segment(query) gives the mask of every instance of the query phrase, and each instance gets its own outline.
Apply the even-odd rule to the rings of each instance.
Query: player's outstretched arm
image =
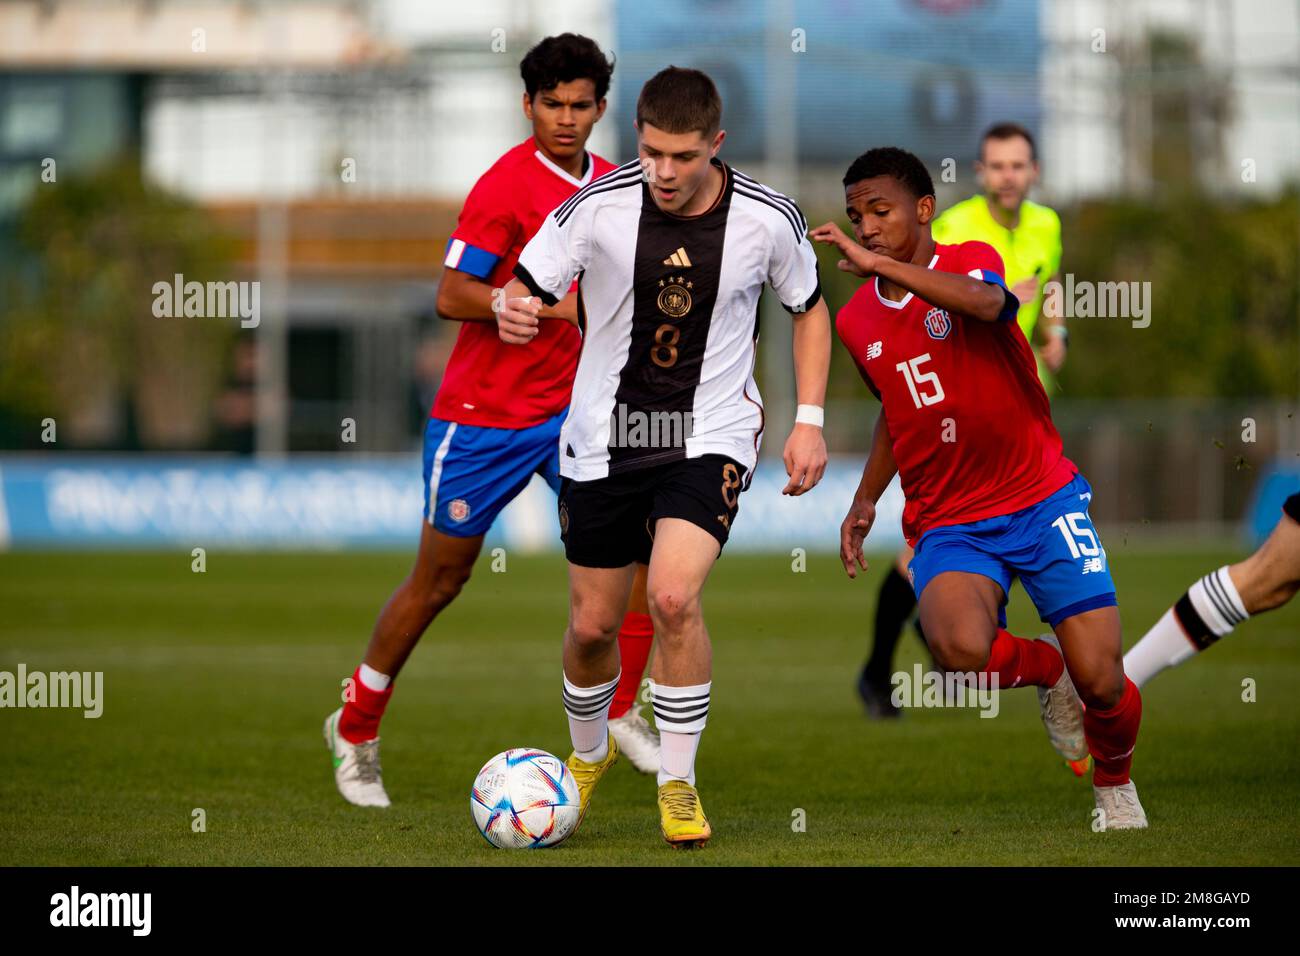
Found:
[[[875,504],[897,471],[892,451],[892,442],[882,408],[873,432],[872,447],[852,503],[841,527],[840,558],[849,577],[856,578],[858,568],[865,572],[868,566],[863,550],[863,544],[875,520]]]
[[[969,276],[933,270],[924,266],[892,259],[869,251],[844,233],[836,224],[829,222],[810,231],[809,235],[815,241],[835,245],[844,257],[838,263],[839,269],[864,277],[877,275],[907,290],[933,306],[978,320],[992,322],[1015,316],[1009,309],[1006,288]]]
[[[498,294],[495,301],[497,322],[500,339],[510,344],[527,344],[538,334],[540,323],[539,314],[542,307],[542,300],[530,294],[528,288],[519,279],[512,279]]]
[[[1008,308],[1008,291],[1003,287],[970,276],[938,271],[914,264],[876,256],[880,260],[875,271],[877,275],[906,289],[928,303],[953,313],[988,322],[993,322],[1014,317],[1015,313]]]
[[[793,314],[793,353],[798,401],[802,409],[785,445],[783,456],[789,478],[782,494],[798,496],[812,489],[823,477],[827,462],[827,453],[822,426],[819,420],[800,421],[798,418],[813,416],[819,419],[824,403],[829,371],[831,340],[829,311],[822,297],[811,309]]]

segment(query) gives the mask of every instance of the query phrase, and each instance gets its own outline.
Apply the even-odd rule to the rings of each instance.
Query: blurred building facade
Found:
[[[1300,175],[1300,7],[1288,0],[883,0],[867,5],[837,0],[668,0],[650,7],[630,0],[482,0],[472,5],[414,0],[121,0],[18,0],[0,4],[0,250],[14,239],[6,225],[39,185],[41,163],[52,156],[69,173],[133,152],[152,181],[201,204],[235,238],[235,277],[262,283],[262,324],[242,336],[231,386],[216,412],[236,448],[268,454],[339,449],[345,419],[355,422],[353,450],[381,452],[411,449],[456,329],[432,313],[442,254],[462,198],[479,174],[529,131],[520,109],[519,58],[538,37],[568,30],[590,34],[619,57],[608,111],[590,146],[616,162],[630,157],[634,94],[644,78],[666,63],[709,69],[725,98],[729,159],[813,209],[837,214],[842,168],[861,149],[892,141],[919,151],[936,174],[942,204],[970,194],[977,132],[994,119],[1013,117],[1039,132],[1045,170],[1038,198],[1061,204],[1120,194],[1146,195],[1179,176],[1223,197],[1275,194]],[[1068,442],[1091,471],[1152,473],[1176,461],[1197,419],[1174,400],[1164,409],[1068,404],[1059,413]],[[1230,470],[1202,464],[1195,490],[1169,488],[1170,520],[1216,520],[1243,507]],[[770,440],[793,405],[787,328],[778,315],[764,324],[764,391],[773,413]],[[1129,452],[1104,423],[1160,421],[1163,451]],[[865,449],[860,409],[835,411],[839,450]],[[1283,425],[1269,438],[1277,454],[1291,453],[1296,427]],[[1136,516],[1163,507],[1136,496],[1112,514]]]

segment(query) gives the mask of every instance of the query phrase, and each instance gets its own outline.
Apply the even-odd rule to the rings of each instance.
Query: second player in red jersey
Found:
[[[538,475],[559,492],[559,436],[569,401],[579,349],[576,296],[570,294],[543,312],[539,348],[525,351],[503,344],[498,337],[495,310],[500,289],[511,277],[519,253],[549,213],[612,166],[584,148],[594,126],[604,113],[613,64],[592,39],[565,33],[544,39],[530,50],[519,67],[524,86],[521,105],[534,135],[506,152],[475,184],[446,250],[436,303],[437,314],[462,325],[425,430],[423,463],[425,519],[415,566],[381,611],[362,662],[352,675],[350,698],[323,725],[339,791],[351,804],[389,807],[379,764],[379,728],[398,676],[428,626],[465,586],[496,516]],[[633,764],[646,773],[659,769],[659,739],[634,702],[653,641],[653,626],[645,604],[645,577],[642,569],[618,636],[625,668],[609,711],[609,728]]]
[[[906,500],[903,525],[909,545],[930,528],[979,520],[1029,507],[1066,485],[1078,470],[1063,453],[1030,347],[1013,321],[966,321],[909,293],[896,302],[881,294],[878,276],[862,285],[837,315],[836,330],[871,390],[881,399]],[[979,241],[952,245],[935,244],[930,270],[980,278],[1002,276],[1002,260],[992,247]]]
[[[494,322],[465,321],[462,325],[431,413],[436,417],[468,425],[502,428],[526,428],[552,418],[568,406],[580,345],[580,332],[571,324],[560,320],[543,323],[533,350],[512,348],[501,341]],[[545,216],[588,183],[616,167],[592,152],[581,175],[576,177],[549,160],[533,137],[509,150],[480,177],[467,198],[446,251],[444,265],[501,289],[511,279],[520,252],[537,230]]]

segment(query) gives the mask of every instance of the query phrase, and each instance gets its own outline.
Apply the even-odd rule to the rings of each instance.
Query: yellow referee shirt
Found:
[[[1060,221],[1056,212],[1050,208],[1027,200],[1021,203],[1019,221],[1016,229],[1008,229],[992,218],[985,195],[977,194],[948,208],[932,222],[932,235],[937,242],[949,244],[975,240],[986,242],[995,248],[1003,259],[1007,286],[1011,287],[1032,276],[1038,279],[1038,293],[1032,300],[1022,303],[1016,319],[1020,327],[1032,346],[1034,329],[1041,312],[1044,284],[1058,272],[1062,254]],[[1050,395],[1055,389],[1055,382],[1040,358],[1038,363],[1040,379]]]

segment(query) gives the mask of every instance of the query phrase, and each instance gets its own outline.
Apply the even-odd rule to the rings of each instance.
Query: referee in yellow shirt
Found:
[[[1024,127],[1013,123],[999,123],[986,131],[981,141],[980,156],[974,167],[983,191],[945,210],[931,225],[935,242],[950,243],[978,240],[992,245],[1003,258],[1006,284],[1021,302],[1017,322],[1039,358],[1039,376],[1050,397],[1055,389],[1054,375],[1065,361],[1068,337],[1063,317],[1053,317],[1040,326],[1044,285],[1058,275],[1062,252],[1059,217],[1053,209],[1026,199],[1039,177],[1039,166],[1033,137]]]
[[[1054,375],[1064,364],[1069,337],[1062,317],[1052,317],[1041,323],[1044,285],[1058,275],[1062,253],[1059,218],[1054,210],[1026,199],[1040,175],[1034,136],[1021,125],[1007,122],[991,126],[982,137],[975,172],[983,191],[946,209],[931,225],[934,241],[950,244],[979,239],[992,245],[1003,258],[1006,282],[1021,303],[1017,319],[1038,360],[1039,377],[1049,397],[1057,390]],[[917,602],[906,571],[913,552],[906,546],[896,558],[880,588],[875,617],[873,649],[859,677],[858,690],[871,717],[886,718],[899,716],[891,700],[892,657],[903,626],[914,610]]]

